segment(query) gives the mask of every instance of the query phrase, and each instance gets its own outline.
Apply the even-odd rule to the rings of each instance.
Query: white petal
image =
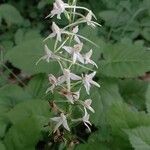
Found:
[[[72,73],[70,73],[70,78],[73,80],[81,80],[81,77]]]
[[[80,38],[76,35],[75,34],[74,39],[77,43],[81,43]]]
[[[88,106],[90,106],[92,104],[92,100],[91,99],[87,99],[87,101],[86,99],[84,103]]]
[[[89,82],[84,81],[84,86],[88,95],[90,94],[90,88],[91,86]]]
[[[64,122],[61,121],[56,124],[53,132],[55,133],[62,124]]]
[[[58,79],[58,84],[61,84],[65,82],[66,80],[65,76],[63,75],[64,76],[60,76]]]
[[[87,123],[84,122],[84,124],[88,129],[90,133],[91,131],[91,130]]]
[[[75,52],[73,55],[73,63],[76,63],[77,58],[77,54]]]
[[[84,60],[83,56],[79,53],[78,53],[77,57],[80,62],[84,64]]]
[[[63,125],[66,130],[70,131],[70,129],[68,125],[67,120],[64,120],[63,123]]]
[[[76,27],[73,28],[72,32],[74,33],[78,33],[79,29],[77,25]]]
[[[68,52],[70,54],[72,54],[73,50],[73,48],[71,47],[65,46],[61,47]]]
[[[95,66],[97,67],[95,68],[98,68],[97,64],[92,60],[90,60],[89,63]]]
[[[73,105],[74,103],[73,98],[71,94],[67,94],[66,97],[70,103],[71,102]]]
[[[76,92],[75,91],[73,96],[75,100],[78,100],[80,96],[80,90]]]
[[[52,121],[59,122],[61,121],[61,117],[53,117],[55,118],[50,118]]]
[[[89,58],[87,59],[91,58],[91,57],[93,53],[92,48],[90,51],[85,54],[85,58]]]
[[[91,82],[90,80],[90,83],[98,87],[100,87],[100,85],[96,82],[92,80]]]
[[[88,76],[90,79],[94,78],[95,74],[96,76],[96,71],[94,71],[94,72],[88,75]]]

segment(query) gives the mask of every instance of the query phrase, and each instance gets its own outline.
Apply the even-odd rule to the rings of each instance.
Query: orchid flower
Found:
[[[51,12],[46,18],[51,17],[51,18],[56,15],[57,15],[57,19],[61,19],[60,15],[65,12],[65,11],[67,8],[72,9],[83,9],[89,12],[91,12],[92,15],[96,18],[94,14],[88,9],[84,7],[72,5],[70,6],[66,3],[65,3],[61,0],[55,0],[55,3],[53,5],[53,10]]]
[[[61,112],[60,117],[49,118],[52,119],[50,120],[57,122],[56,126],[55,127],[53,132],[55,133],[62,124],[63,126],[66,130],[70,131],[70,129],[67,122],[66,116],[62,113]]]
[[[49,77],[49,82],[53,85],[47,89],[46,93],[48,93],[50,91],[53,93],[54,88],[58,85],[58,81],[56,77],[54,75],[50,74]]]
[[[45,51],[45,55],[39,59],[37,63],[35,64],[37,64],[42,60],[47,60],[45,61],[49,63],[50,61],[50,59],[55,60],[59,60],[59,57],[52,52],[48,47],[46,44],[44,50]]]
[[[91,64],[97,67],[98,68],[97,64],[92,60],[90,59],[93,53],[92,49],[83,56],[85,60],[85,64]]]
[[[56,15],[57,15],[57,19],[61,19],[60,15],[65,11],[65,7],[70,6],[66,3],[65,3],[61,0],[56,0],[54,4],[53,5],[53,10],[51,12],[46,18],[51,17],[51,18],[55,16]]]
[[[61,84],[65,82],[67,83],[68,90],[70,91],[70,82],[71,80],[78,81],[76,80],[81,80],[81,77],[73,73],[71,73],[69,69],[64,69],[63,71],[63,75],[58,78],[59,85],[60,84]]]
[[[86,110],[86,107],[88,109],[92,112],[95,113],[94,109],[91,107],[92,101],[91,99],[89,99],[85,100],[83,103],[82,101],[82,104]]]
[[[62,33],[62,29],[59,28],[55,22],[53,22],[52,25],[52,33],[43,41],[45,41],[50,38],[52,38],[56,36],[57,41],[61,41],[60,42],[62,41],[61,35]]]
[[[84,64],[84,60],[82,55],[80,53],[81,49],[82,51],[83,43],[79,43],[81,44],[77,44],[73,46],[75,47],[63,46],[63,50],[64,48],[68,53],[72,55],[73,59],[73,63],[76,63],[77,60]]]
[[[83,76],[83,83],[87,93],[89,96],[91,85],[92,84],[98,87],[100,87],[100,86],[97,82],[93,81],[93,79],[96,74],[96,72],[94,72],[88,75],[86,73],[84,78]]]
[[[88,114],[86,109],[84,109],[85,111],[85,113],[82,119],[82,120],[84,124],[89,130],[91,133],[91,130],[89,126],[89,125],[92,126],[91,122],[89,120],[90,115]]]
[[[64,95],[70,103],[74,104],[74,102],[78,100],[80,96],[80,91],[74,92],[64,91],[63,90],[62,95]]]
[[[75,27],[74,27],[72,31],[75,35],[74,34],[74,39],[78,44],[81,43],[80,39],[79,38],[76,34],[78,33],[79,29],[79,27],[77,26]]]

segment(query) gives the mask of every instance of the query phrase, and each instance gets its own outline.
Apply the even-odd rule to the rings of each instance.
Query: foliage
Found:
[[[149,138],[150,130],[150,86],[149,82],[150,60],[149,42],[150,40],[150,0],[130,0],[126,1],[122,0],[79,0],[80,5],[90,7],[95,12],[102,27],[94,31],[83,26],[81,33],[93,41],[101,47],[95,49],[90,45],[87,46],[87,51],[92,47],[94,51],[93,60],[99,64],[96,80],[101,86],[99,90],[92,89],[92,98],[94,102],[92,107],[97,111],[91,115],[92,129],[92,133],[88,133],[82,124],[78,124],[72,129],[74,134],[68,145],[72,148],[79,150],[91,150],[95,149],[110,150],[150,150],[150,142]],[[0,111],[0,150],[31,150],[38,149],[42,150],[49,149],[66,149],[63,144],[61,137],[55,137],[55,140],[48,136],[52,131],[51,127],[48,123],[52,114],[51,109],[52,100],[59,98],[58,95],[53,96],[45,93],[49,83],[48,82],[46,74],[53,73],[59,73],[58,66],[51,62],[47,64],[40,62],[37,68],[36,63],[43,54],[43,38],[50,33],[49,28],[44,18],[49,13],[53,0],[29,1],[6,0],[0,6],[0,55]],[[48,44],[50,48],[55,44],[52,39]],[[65,20],[57,22],[62,26],[65,24]],[[80,70],[76,67],[75,69],[79,74]],[[77,139],[79,144],[74,144]],[[48,22],[54,21],[49,19]]]

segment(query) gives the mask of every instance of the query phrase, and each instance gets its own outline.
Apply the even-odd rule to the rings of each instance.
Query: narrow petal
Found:
[[[81,80],[81,77],[72,73],[70,73],[70,78],[73,80]]]
[[[66,97],[70,103],[71,102],[73,105],[74,103],[73,98],[71,94],[67,94]]]
[[[58,84],[61,84],[65,82],[66,80],[65,76],[63,75],[64,76],[60,76],[58,79]]]
[[[74,32],[72,33],[78,33],[79,29],[77,25],[76,27],[74,27],[72,31]]]
[[[61,117],[53,117],[55,118],[50,118],[52,121],[59,122],[61,121]]]
[[[77,58],[77,54],[75,52],[73,55],[73,63],[76,63]]]
[[[77,57],[80,62],[84,64],[84,60],[83,56],[79,53],[78,53]]]
[[[84,124],[88,129],[90,133],[91,131],[91,130],[87,123],[84,122]]]
[[[74,39],[75,41],[80,44],[81,43],[80,38],[76,35],[75,34]]]
[[[70,131],[70,129],[68,125],[67,120],[64,120],[63,123],[63,125],[66,130]]]
[[[85,54],[86,59],[87,58],[91,58],[91,57],[93,53],[92,48],[90,51]]]
[[[54,131],[54,134],[63,123],[61,120],[60,122],[59,122],[55,125],[53,133]]]
[[[100,87],[100,85],[96,82],[92,80],[91,82],[90,80],[90,83],[98,87]]]
[[[65,46],[61,47],[68,52],[70,54],[72,54],[73,50],[73,48],[71,47]]]
[[[88,95],[90,94],[90,88],[91,86],[89,82],[84,82],[84,86]]]
[[[96,76],[96,71],[94,71],[94,72],[88,75],[88,76],[90,79],[94,78],[95,74]]]

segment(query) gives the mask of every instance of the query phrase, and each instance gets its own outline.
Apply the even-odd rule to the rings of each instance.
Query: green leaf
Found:
[[[139,80],[135,79],[137,80],[121,80],[120,83],[120,87],[119,85],[120,91],[120,92],[125,101],[129,104],[134,106],[139,110],[145,110],[145,103],[146,99],[145,95],[147,90],[147,85],[148,85],[146,81]]]
[[[4,142],[7,148],[7,150],[34,150],[37,143],[41,137],[41,126],[39,124],[39,120],[36,118],[32,116],[31,116],[27,118],[18,123],[11,127],[5,137]]]
[[[102,101],[105,107],[105,109],[110,107],[113,103],[118,102],[122,102],[123,100],[119,92],[119,88],[117,84],[117,80],[115,80],[108,78],[104,78],[100,80],[100,86],[101,84],[100,93],[102,100]]]
[[[15,34],[15,35],[14,39],[15,37],[15,42],[16,44],[20,44],[23,40],[24,33],[22,29],[18,29],[16,33]]]
[[[78,147],[77,145],[77,149],[76,147],[75,150],[91,150],[95,149],[96,150],[97,148],[103,150],[110,150],[105,144],[101,143],[96,141],[97,142],[93,142],[82,144],[81,143]]]
[[[31,94],[32,98],[43,98],[44,96],[44,99],[46,95],[46,91],[48,86],[48,76],[47,76],[44,74],[39,74],[35,76],[31,79],[26,87],[26,91],[27,91]]]
[[[59,69],[57,62],[52,62],[48,63],[44,61],[41,61],[37,66],[36,63],[44,54],[44,47],[42,39],[38,38],[37,38],[35,39],[34,39],[23,42],[17,46],[16,46],[10,51],[6,54],[6,59],[7,59],[14,64],[13,65],[20,69],[29,74],[45,73],[54,73],[54,74],[58,73],[58,69]],[[53,42],[52,40],[48,43],[50,43],[50,49],[52,49]]]
[[[7,4],[1,4],[0,7],[0,21],[2,17],[3,18],[9,27],[11,24],[16,24],[21,25],[23,23],[23,19],[19,12],[16,8],[11,5]]]
[[[6,150],[6,149],[3,143],[0,141],[0,150]]]
[[[150,116],[143,112],[139,112],[133,108],[128,106],[127,104],[123,103],[114,103],[110,108],[107,114],[107,118],[110,125],[112,129],[112,134],[114,135],[118,135],[124,137],[125,137],[124,132],[123,134],[122,129],[132,129],[139,126],[143,125],[144,126],[149,126],[150,124]]]
[[[9,111],[17,104],[26,100],[30,99],[30,95],[26,92],[20,87],[16,85],[7,85],[3,86],[0,90],[0,116]]]
[[[139,127],[135,129],[131,130],[126,130],[124,131],[128,134],[129,138],[130,141],[132,145],[135,150],[150,150],[150,137],[149,139],[150,131],[150,126],[148,127],[146,127],[142,126],[144,127]]]
[[[3,138],[5,134],[6,130],[8,124],[4,118],[0,117],[0,138]]]
[[[10,111],[6,114],[6,115],[10,121],[14,124],[16,124],[27,118],[29,118],[31,116],[36,116],[38,119],[39,123],[43,124],[44,125],[48,122],[51,112],[50,114],[50,110],[49,105],[47,101],[37,100],[31,100],[29,101],[28,101],[21,103],[17,105]]]
[[[99,64],[99,73],[111,77],[132,77],[136,77],[142,75],[144,75],[144,73],[150,70],[150,53],[149,51],[145,51],[145,49],[134,44],[122,43],[119,44],[109,45],[105,47],[103,51],[104,53],[104,60],[100,61]]]
[[[98,91],[99,90],[94,90],[90,92],[92,93],[91,96],[92,101],[93,99],[92,106],[92,107],[95,111],[95,113],[92,113],[90,119],[92,123],[94,123],[95,126],[100,126],[100,123],[103,112],[103,105],[101,99],[101,97]]]
[[[146,105],[148,113],[150,113],[150,84],[149,82],[148,88],[146,92]]]
[[[87,142],[83,144],[79,144],[75,149],[76,150],[93,150],[93,149],[97,150],[97,147],[99,149],[106,150],[110,150],[110,149],[106,143],[101,140],[101,134],[103,133],[99,132],[96,132],[92,134],[89,138]]]

